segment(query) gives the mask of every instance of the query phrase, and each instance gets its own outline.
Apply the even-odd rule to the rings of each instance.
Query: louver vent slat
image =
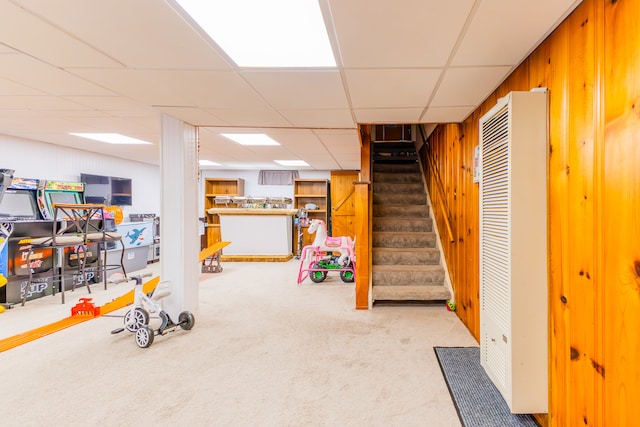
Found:
[[[490,256],[484,257],[481,279],[485,285],[483,289],[483,295],[488,305],[494,308],[488,313],[493,319],[499,328],[507,332],[510,331],[509,295],[510,291],[509,280],[510,275],[509,226],[509,119],[508,110],[505,105],[491,120],[484,123],[482,128],[483,190],[481,202],[483,214],[481,220],[485,232],[482,237],[484,246],[491,246]],[[491,242],[502,243],[493,246]]]

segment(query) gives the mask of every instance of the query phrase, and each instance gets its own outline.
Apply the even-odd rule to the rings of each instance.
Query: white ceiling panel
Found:
[[[23,96],[42,95],[46,95],[46,93],[42,91],[32,88],[23,85],[0,77],[0,96]],[[2,63],[2,58],[0,58],[0,63]]]
[[[52,65],[63,68],[71,66],[104,67],[117,67],[122,66],[104,54],[92,48],[82,41],[55,27],[44,20],[29,13],[16,5],[6,2],[3,8],[2,26],[0,24],[0,39],[3,43],[29,55],[40,59]],[[43,38],[47,40],[47,44],[42,43]],[[56,46],[55,50],[50,48]]]
[[[18,53],[18,52],[6,45],[0,42],[0,54],[11,54]]]
[[[384,109],[354,109],[357,119],[359,123],[416,123],[421,114],[424,109],[418,108],[388,108]]]
[[[453,68],[448,70],[429,107],[473,106],[479,105],[486,97],[505,78],[511,67],[472,67],[468,68]]]
[[[206,40],[196,31],[166,3],[160,0],[116,0],[102,1],[68,0],[44,1],[38,0],[14,0],[19,4],[57,26],[63,28],[73,36],[100,50],[123,65],[130,68],[165,69],[230,69],[230,65],[224,57],[219,54],[213,43]]]
[[[73,96],[63,97],[67,100],[86,107],[104,111],[127,110],[131,110],[139,108],[139,103],[121,96],[113,95],[115,96]]]
[[[472,0],[431,1],[413,0],[376,1],[374,6],[370,0],[329,0],[332,15],[341,55],[342,63],[345,68],[376,68],[441,67],[445,65],[473,4]]]
[[[475,108],[475,106],[464,106],[460,107],[429,107],[420,120],[421,123],[451,123],[462,122]]]
[[[262,102],[260,96],[241,78],[237,74],[229,72],[176,70],[177,71],[157,70],[91,69],[72,69],[74,73],[103,86],[112,89],[115,93],[126,94],[136,100],[150,105],[167,106],[187,106],[209,108],[232,108],[251,107],[258,103]]]
[[[241,72],[243,76],[258,92],[262,94],[268,103],[279,109],[305,108],[311,105],[319,109],[347,109],[348,105],[340,75],[337,70],[323,71],[286,71],[282,72],[252,71]]]
[[[228,124],[205,110],[193,107],[154,107],[159,111],[179,119],[185,122],[196,126],[204,123],[208,125],[222,126]]]
[[[0,55],[0,76],[28,87],[34,88],[53,95],[78,95],[105,96],[114,95],[112,92],[75,76],[67,72],[27,55],[9,55]]]
[[[384,69],[368,70],[364,69],[352,70],[347,69],[345,73],[353,108],[392,108],[425,107],[433,89],[442,71],[441,69]]]
[[[70,123],[76,118],[105,118],[114,117],[109,113],[105,112],[96,110],[49,110],[47,111],[34,111],[38,114],[38,118],[41,117],[46,116],[50,118],[57,118],[57,120],[69,120]]]
[[[340,128],[352,128],[356,126],[353,118],[349,109],[333,110],[309,109],[279,109],[282,114],[293,126],[305,128],[317,128],[321,127]]]
[[[208,109],[214,116],[219,118],[233,127],[287,127],[292,125],[275,110],[265,104],[260,105],[255,105],[254,108],[230,109]],[[217,125],[214,123],[203,123],[200,125]]]
[[[74,102],[63,99],[59,97],[49,96],[0,96],[0,109],[9,109],[40,110],[44,111],[48,110],[69,111],[88,109],[88,108]]]
[[[453,66],[486,65],[517,65],[557,24],[560,17],[575,7],[579,3],[574,0],[539,0],[534,3],[528,0],[483,0],[452,62]],[[509,19],[500,19],[496,26],[497,19],[508,15]]]

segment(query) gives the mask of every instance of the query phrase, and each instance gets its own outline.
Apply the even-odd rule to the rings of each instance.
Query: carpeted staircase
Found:
[[[373,187],[372,290],[374,301],[436,301],[451,299],[450,291],[444,285],[444,270],[440,263],[440,253],[436,246],[436,236],[434,232],[421,171],[413,142],[373,142]]]

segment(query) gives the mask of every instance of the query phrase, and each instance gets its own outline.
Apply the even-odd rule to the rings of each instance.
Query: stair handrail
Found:
[[[425,147],[425,153],[429,168],[432,172],[434,177],[436,189],[438,190],[438,202],[444,218],[448,236],[451,243],[456,242],[453,234],[449,216],[449,210],[446,204],[445,192],[444,189],[439,172],[431,155],[430,156],[429,146],[423,132],[422,126],[419,126],[420,131]]]
[[[372,156],[370,130],[369,125],[358,125],[361,145],[361,168],[359,181],[354,182],[354,228],[356,241],[355,248],[356,255],[355,302],[355,309],[370,309],[371,263],[371,215],[372,191],[371,174]]]

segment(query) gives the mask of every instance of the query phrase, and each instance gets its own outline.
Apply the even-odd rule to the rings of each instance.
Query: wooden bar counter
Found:
[[[292,233],[293,217],[297,214],[297,209],[269,208],[210,208],[206,213],[219,215],[220,219],[221,240],[232,242],[224,249],[221,261],[289,261],[293,256],[292,249],[293,231]]]

